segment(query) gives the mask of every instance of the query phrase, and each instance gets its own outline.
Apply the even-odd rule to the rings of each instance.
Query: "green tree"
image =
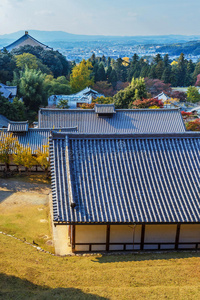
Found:
[[[71,88],[68,81],[65,76],[62,76],[55,78],[51,75],[47,75],[45,79],[45,87],[47,91],[48,95],[48,96],[55,95],[69,95],[71,92]]]
[[[123,109],[129,108],[130,103],[138,99],[142,100],[142,99],[147,97],[147,93],[145,83],[144,78],[135,79],[133,78],[130,85],[123,90],[121,90],[113,97],[116,108],[125,108]]]
[[[17,99],[19,98],[15,98],[13,101],[13,103],[9,102],[6,98],[2,97],[0,93],[0,104],[1,114],[8,118],[8,119],[18,121],[22,121],[26,119],[26,109],[24,103],[20,100]]]
[[[85,61],[85,59],[83,59],[80,64],[75,66],[72,70],[72,72],[70,76],[70,85],[72,89],[73,92],[77,92],[84,89],[85,88],[94,84],[94,80],[92,76],[91,77],[93,67],[90,61]]]
[[[200,96],[198,88],[197,88],[194,86],[190,86],[187,90],[187,101],[190,102],[195,103],[200,101]]]
[[[17,55],[15,56],[16,60],[16,66],[20,69],[24,70],[26,66],[30,69],[37,69],[38,67],[36,55],[35,57],[33,54],[28,53],[24,53],[20,55]]]
[[[68,109],[69,108],[68,101],[68,100],[61,99],[57,105],[56,107],[62,109]]]
[[[36,115],[40,106],[45,106],[47,103],[47,95],[45,87],[45,79],[46,75],[42,74],[40,70],[39,71],[32,69],[30,69],[26,66],[24,71],[20,71],[19,93],[23,98],[24,103],[26,107],[29,118],[33,118],[34,115]]]

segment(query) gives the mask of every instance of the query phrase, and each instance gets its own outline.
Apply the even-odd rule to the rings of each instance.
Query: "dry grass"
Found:
[[[102,256],[80,257],[56,257],[43,253],[39,252],[27,245],[11,238],[1,235],[1,259],[0,268],[1,272],[0,287],[2,299],[111,299],[199,299],[200,289],[200,253],[185,253],[151,254],[140,254],[121,256]]]
[[[195,252],[140,254],[116,256],[112,255],[108,256],[72,257],[58,257],[40,252],[26,244],[4,235],[0,234],[0,299],[10,300],[13,299],[33,299],[37,300],[44,299],[115,299],[157,299],[199,299],[200,291],[200,252]],[[45,235],[51,236],[50,226],[49,222],[41,223],[41,219],[49,220],[47,204],[28,204],[24,201],[20,202],[20,193],[16,201],[21,205],[5,205],[6,201],[11,204],[13,195],[12,193],[0,204],[0,229],[8,233],[14,234],[18,237],[23,238],[30,242],[33,240],[46,250],[52,250],[46,244]],[[35,196],[35,193],[26,193],[28,198]]]

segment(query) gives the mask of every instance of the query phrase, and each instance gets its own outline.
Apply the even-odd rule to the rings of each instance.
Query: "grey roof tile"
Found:
[[[137,135],[95,135],[63,134],[53,133],[50,150],[52,175],[53,208],[54,222],[87,223],[180,223],[200,222],[200,134],[189,133],[173,135],[175,134],[153,135],[149,134]],[[77,203],[73,209],[71,203]]]
[[[77,126],[79,133],[158,133],[181,132],[185,132],[185,128],[181,114],[178,109],[159,109],[155,110],[151,109],[127,110],[116,110],[116,113],[111,117],[98,117],[94,110],[80,109],[73,110],[65,109],[41,109],[39,112],[39,128],[43,128],[55,126],[56,127],[72,127]]]

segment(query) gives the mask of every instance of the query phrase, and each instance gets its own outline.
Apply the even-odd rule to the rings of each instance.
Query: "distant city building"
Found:
[[[49,107],[58,105],[58,103],[62,100],[68,100],[68,104],[70,109],[75,109],[79,107],[79,105],[84,103],[91,104],[93,98],[95,99],[102,96],[105,97],[103,94],[101,94],[94,90],[88,87],[85,88],[85,89],[75,94],[69,95],[53,95],[48,98],[48,105]]]
[[[20,38],[14,42],[7,46],[2,49],[6,49],[9,53],[10,52],[14,49],[16,49],[23,46],[29,45],[33,47],[41,46],[44,50],[53,50],[53,48],[51,48],[38,41],[34,38],[28,34],[28,31],[25,31],[25,34]]]
[[[0,83],[0,91],[1,95],[7,99],[8,99],[11,103],[16,96],[17,94],[17,86],[8,86],[2,83]]]

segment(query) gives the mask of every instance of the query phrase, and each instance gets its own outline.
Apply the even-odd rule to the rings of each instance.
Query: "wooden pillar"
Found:
[[[72,241],[72,252],[76,251],[75,250],[75,225],[72,225],[71,231]]]
[[[145,224],[142,224],[141,237],[140,251],[141,250],[145,249],[144,248],[144,244],[145,234]]]
[[[70,239],[70,245],[72,243],[72,239],[71,230],[71,226],[73,225],[67,225],[69,226],[68,229],[68,235]]]
[[[110,225],[107,225],[106,232],[106,251],[109,251],[110,235]]]
[[[177,224],[177,227],[175,241],[175,249],[178,250],[179,241],[180,233],[180,229],[181,225],[179,224]]]

